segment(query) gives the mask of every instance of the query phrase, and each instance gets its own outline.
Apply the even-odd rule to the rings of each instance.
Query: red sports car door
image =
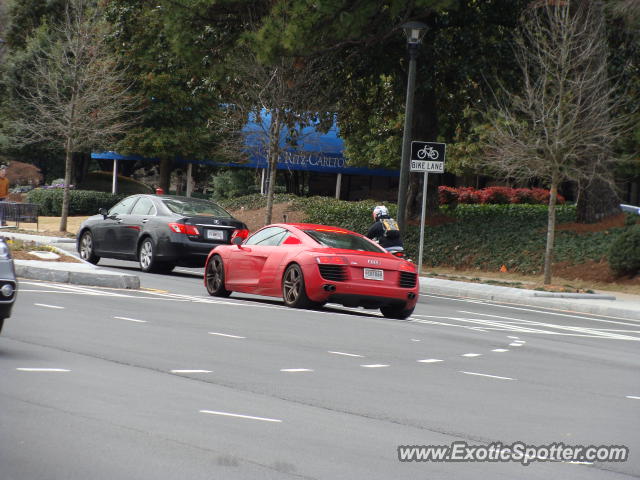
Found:
[[[231,254],[231,261],[229,279],[229,287],[236,290],[254,293],[259,293],[258,286],[263,270],[271,254],[285,235],[287,231],[279,227],[267,227],[250,236],[241,247],[236,250],[232,249]]]

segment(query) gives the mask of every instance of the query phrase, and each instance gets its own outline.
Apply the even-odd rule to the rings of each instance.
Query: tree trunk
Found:
[[[554,175],[551,186],[548,208],[548,219],[547,238],[544,261],[544,284],[548,286],[551,282],[552,276],[552,268],[553,254],[555,235],[556,211],[556,206],[558,183],[557,179]]]
[[[611,184],[600,177],[595,177],[588,185],[580,186],[580,192],[577,203],[577,221],[580,223],[596,223],[607,217],[620,213],[620,201],[617,194]]]
[[[60,224],[59,228],[61,232],[67,232],[67,222],[70,199],[70,189],[69,187],[71,182],[73,166],[73,160],[72,145],[70,139],[67,139],[65,147],[65,174],[61,215]]]
[[[74,166],[73,179],[72,183],[77,187],[83,183],[88,173],[90,167],[91,159],[90,154],[86,153],[78,153],[73,155],[73,162]]]
[[[274,195],[277,170],[277,165],[279,154],[279,144],[281,127],[280,122],[279,110],[275,109],[273,113],[270,127],[269,150],[269,176],[267,196],[267,202],[265,218],[265,225],[272,223],[272,215]]]
[[[169,194],[170,187],[170,183],[172,168],[172,159],[162,158],[160,162],[160,177],[159,181],[160,185],[159,186],[163,189],[166,194]]]
[[[438,140],[438,129],[437,106],[435,94],[432,89],[422,93],[419,88],[416,94],[416,107],[414,113],[414,128],[412,134],[412,140],[416,140],[434,142]],[[415,202],[422,191],[422,174],[411,173],[407,204],[408,209],[407,214],[407,219],[420,214],[421,203]],[[427,215],[433,215],[438,213],[439,206],[437,185],[440,183],[439,174],[429,175],[429,182],[427,194]]]

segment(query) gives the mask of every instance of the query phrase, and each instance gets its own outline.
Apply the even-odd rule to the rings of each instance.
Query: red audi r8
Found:
[[[364,236],[345,229],[311,224],[272,224],[257,231],[245,240],[237,238],[232,245],[218,245],[210,252],[205,266],[204,283],[210,295],[224,297],[228,296],[234,291],[282,298],[287,306],[297,308],[316,308],[328,303],[336,303],[351,307],[378,308],[386,318],[405,319],[412,314],[418,297],[419,289],[416,267],[410,262],[394,256]]]

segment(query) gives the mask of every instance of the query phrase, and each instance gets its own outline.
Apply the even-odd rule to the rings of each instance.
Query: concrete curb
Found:
[[[572,311],[577,312],[633,319],[640,319],[640,302],[620,301],[609,295],[600,296],[589,294],[584,294],[577,298],[557,296],[535,295],[542,293],[538,291],[473,283],[453,281],[426,277],[420,277],[420,288],[421,294],[419,302],[428,304],[430,300],[425,295],[431,294],[479,299],[500,302]]]
[[[140,288],[140,280],[138,276],[118,273],[102,270],[97,267],[90,269],[81,264],[76,264],[62,263],[63,268],[58,268],[42,266],[41,263],[55,263],[53,262],[42,262],[26,260],[14,260],[16,275],[22,278],[90,286],[127,289],[136,289]],[[71,269],[70,265],[81,265],[81,268],[75,269]]]

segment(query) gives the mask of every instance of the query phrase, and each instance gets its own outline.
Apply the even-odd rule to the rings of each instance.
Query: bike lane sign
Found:
[[[446,148],[446,144],[434,142],[411,141],[411,161],[410,170],[414,172],[444,173],[444,165]]]
[[[412,160],[411,159],[410,172],[444,173],[444,162],[440,161],[413,160]]]

